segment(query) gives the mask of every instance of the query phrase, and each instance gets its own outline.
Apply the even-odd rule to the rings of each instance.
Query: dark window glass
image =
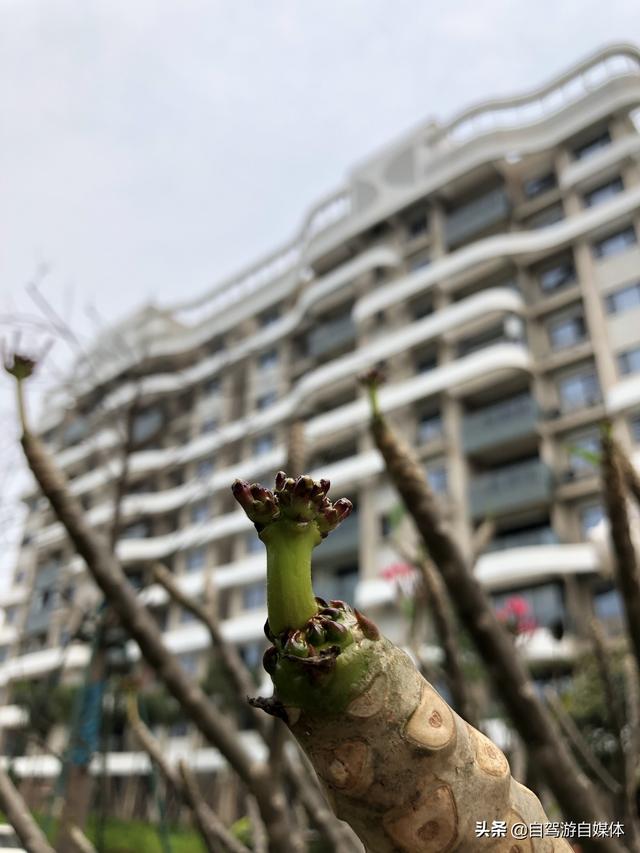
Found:
[[[636,244],[637,240],[635,231],[632,225],[607,236],[594,243],[592,247],[593,254],[597,258],[606,258],[621,253]]]
[[[640,306],[640,281],[622,288],[607,295],[605,301],[606,306],[608,313],[623,313],[626,311]]]
[[[554,350],[566,348],[577,344],[585,339],[586,335],[586,327],[584,319],[581,315],[569,317],[554,321],[549,326],[549,336],[551,344]]]
[[[595,372],[589,371],[584,373],[574,374],[560,379],[558,385],[562,408],[565,412],[598,404],[601,400],[599,383]]]
[[[574,148],[572,153],[577,160],[585,159],[604,147],[608,146],[611,142],[611,137],[609,131],[605,130]]]
[[[557,186],[557,182],[555,173],[551,172],[525,181],[523,187],[526,198],[531,199],[551,190]]]
[[[571,260],[565,260],[547,268],[540,272],[539,277],[539,281],[541,289],[546,292],[554,291],[568,284],[575,282],[576,278],[575,268]]]
[[[427,443],[439,439],[442,435],[442,419],[439,413],[423,415],[418,422],[418,440],[422,443]]]
[[[278,351],[274,349],[262,353],[259,357],[258,361],[260,369],[267,370],[274,368],[278,362]]]
[[[191,549],[187,552],[186,559],[186,570],[189,572],[197,571],[203,569],[206,563],[206,550],[203,546],[198,548]]]
[[[277,400],[277,394],[275,391],[271,391],[265,394],[264,394],[257,398],[256,405],[259,410],[264,410],[274,405]]]
[[[264,455],[274,448],[274,439],[272,434],[268,433],[256,438],[253,442],[253,451],[254,455]]]
[[[595,527],[604,517],[604,511],[601,504],[596,503],[585,506],[580,510],[580,518],[582,531],[585,535]]]
[[[621,178],[618,177],[594,189],[584,195],[584,202],[587,207],[593,207],[606,201],[624,190],[624,186]]]
[[[618,362],[620,373],[625,375],[634,374],[640,372],[640,348],[634,348],[618,354]]]

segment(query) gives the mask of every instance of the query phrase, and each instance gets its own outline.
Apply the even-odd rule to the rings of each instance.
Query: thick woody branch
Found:
[[[54,853],[53,849],[49,844],[44,834],[33,818],[24,800],[12,782],[8,774],[2,766],[0,766],[0,807],[10,825],[13,827],[27,853]]]
[[[625,490],[624,463],[624,455],[613,440],[610,428],[604,428],[602,432],[602,472],[604,495],[610,529],[610,536],[613,548],[616,583],[620,591],[624,607],[627,631],[638,668],[640,669],[640,570],[637,557],[631,536],[631,530]]]
[[[297,759],[304,756],[298,749],[298,756],[291,756],[286,749],[286,743],[292,741],[285,726],[278,719],[270,720],[263,712],[253,708],[253,723],[270,748],[270,769],[274,772],[274,760],[279,767],[281,763],[288,778],[300,795],[307,811],[323,836],[332,846],[334,853],[349,853],[354,850],[353,834],[347,826],[337,819],[327,806],[312,768],[308,774],[301,772]],[[221,662],[239,697],[247,697],[255,689],[250,674],[236,647],[226,641],[221,632],[218,620],[211,609],[193,598],[180,589],[170,571],[160,564],[155,564],[153,570],[155,579],[167,592],[171,599],[190,612],[207,627],[214,647],[219,653]],[[272,749],[274,737],[281,741]]]
[[[22,446],[29,466],[57,518],[65,529],[76,551],[83,559],[90,573],[125,629],[137,643],[144,658],[180,704],[185,712],[210,743],[217,748],[256,797],[270,837],[271,853],[289,853],[294,849],[290,841],[289,824],[282,798],[274,787],[267,766],[255,762],[243,745],[237,729],[230,720],[209,702],[205,694],[187,675],[175,657],[165,647],[161,632],[147,609],[140,604],[120,565],[107,544],[87,523],[81,505],[68,487],[66,479],[38,437],[31,433],[26,422],[22,385],[20,379],[17,383],[19,407],[23,424]]]
[[[515,727],[527,745],[532,762],[537,765],[566,816],[572,819],[592,822],[603,819],[604,806],[596,789],[580,768],[557,729],[549,712],[539,698],[524,664],[514,648],[511,637],[499,622],[484,590],[474,575],[457,542],[444,523],[421,466],[407,445],[396,436],[381,415],[376,395],[372,388],[371,393],[373,413],[371,431],[376,444],[384,459],[388,474],[414,521],[429,554],[439,571],[455,606],[461,623],[468,631],[493,683],[496,693],[502,700]],[[585,839],[585,849],[603,851],[619,851],[623,849],[617,839]]]

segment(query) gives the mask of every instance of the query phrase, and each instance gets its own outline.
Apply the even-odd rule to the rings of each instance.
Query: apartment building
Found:
[[[228,489],[235,477],[268,482],[285,461],[287,425],[295,413],[304,416],[311,473],[332,480],[332,494],[353,500],[353,515],[317,550],[314,567],[316,592],[354,601],[398,641],[406,629],[389,569],[402,560],[393,548],[390,520],[397,503],[367,432],[367,405],[355,379],[364,368],[384,361],[389,379],[381,394],[381,406],[415,448],[453,530],[469,552],[474,529],[489,515],[496,532],[476,570],[499,608],[515,593],[528,601],[536,626],[523,647],[540,679],[570,666],[593,612],[614,632],[621,623],[620,602],[612,588],[597,473],[581,450],[598,450],[598,423],[607,415],[630,454],[639,453],[640,430],[640,137],[633,113],[640,108],[640,49],[613,44],[524,95],[477,104],[443,125],[431,120],[354,168],[345,186],[313,207],[292,241],[204,295],[174,306],[142,309],[97,343],[94,354],[78,366],[72,383],[51,395],[40,429],[96,528],[108,532],[113,512],[113,491],[122,467],[122,425],[134,403],[133,437],[118,553],[132,583],[154,614],[185,668],[200,678],[206,676],[207,632],[151,582],[151,565],[158,560],[170,567],[183,589],[200,596],[211,575],[226,638],[239,646],[247,664],[258,668],[264,646],[264,549]],[[12,702],[12,686],[18,679],[40,679],[62,664],[68,680],[79,679],[90,655],[86,644],[67,641],[71,610],[90,597],[91,583],[44,500],[34,490],[13,583],[0,600],[5,619],[0,631],[0,731],[5,751],[15,752],[24,715]],[[190,749],[200,769],[216,768],[218,756],[182,725],[164,731],[168,752]],[[110,774],[140,773],[139,759],[126,739],[107,757]],[[18,773],[54,776],[57,764],[31,747],[17,763]]]

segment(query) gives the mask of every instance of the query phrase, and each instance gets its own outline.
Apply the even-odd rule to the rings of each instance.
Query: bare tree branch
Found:
[[[477,728],[477,716],[473,701],[468,688],[467,681],[462,664],[462,656],[458,641],[458,631],[453,615],[450,611],[448,597],[441,579],[430,560],[424,554],[413,553],[394,537],[393,546],[404,559],[418,569],[422,585],[425,591],[427,604],[433,616],[435,629],[445,657],[444,673],[451,690],[454,706],[461,716]]]
[[[209,843],[214,842],[213,846],[209,848],[212,853],[246,853],[247,848],[230,833],[215,813],[205,803],[199,790],[195,777],[186,763],[182,760],[179,765],[179,770],[184,788],[187,793],[188,800],[192,805],[196,819],[204,835],[205,831]]]
[[[182,772],[173,768],[168,762],[160,745],[139,716],[137,700],[133,692],[127,695],[127,715],[129,724],[140,743],[167,782],[189,806],[193,812],[195,819],[208,853],[219,853],[221,844],[225,853],[246,853],[246,847],[233,837],[205,802],[194,780],[192,785],[187,785]]]
[[[640,570],[632,538],[625,489],[623,453],[613,440],[610,426],[605,426],[601,432],[603,489],[610,529],[610,536],[613,548],[616,582],[621,594],[626,620],[626,627],[638,668],[640,669]]]
[[[608,771],[597,758],[590,746],[583,736],[570,714],[566,711],[558,697],[551,688],[544,693],[548,703],[552,709],[566,737],[580,757],[609,792],[617,796],[621,791],[621,785]]]
[[[54,853],[53,849],[49,844],[44,834],[33,818],[24,800],[14,785],[5,769],[0,764],[0,806],[8,821],[15,831],[27,853]]]
[[[427,550],[437,567],[456,607],[461,624],[466,627],[491,678],[496,692],[504,704],[514,725],[527,745],[532,762],[536,763],[566,816],[591,823],[602,819],[604,805],[597,789],[582,771],[560,734],[548,710],[538,696],[526,667],[514,648],[511,637],[497,619],[486,593],[480,584],[455,539],[446,526],[420,464],[409,447],[390,428],[380,413],[375,379],[368,381],[373,412],[371,434],[385,462],[387,472],[415,523]],[[584,839],[586,849],[604,851],[621,851],[622,845],[615,839],[592,839]]]
[[[22,379],[17,378],[19,416],[23,431],[21,443],[29,466],[58,519],[62,524],[75,548],[126,630],[138,645],[143,656],[181,705],[184,711],[210,742],[217,747],[257,799],[270,839],[270,853],[291,853],[297,849],[292,840],[285,799],[274,784],[267,766],[255,761],[243,745],[237,727],[210,703],[201,689],[191,680],[175,657],[165,647],[161,632],[148,610],[140,604],[120,565],[105,542],[87,523],[80,503],[70,490],[64,476],[39,438],[29,430],[25,411]]]

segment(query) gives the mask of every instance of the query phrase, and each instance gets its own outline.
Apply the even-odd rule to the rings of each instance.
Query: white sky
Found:
[[[197,294],[291,237],[311,203],[341,183],[351,165],[430,115],[443,120],[475,100],[531,88],[604,43],[615,40],[640,41],[639,0],[430,0],[52,0],[0,0],[0,333],[8,315],[35,310],[23,289],[42,263],[50,268],[41,286],[52,303],[79,332],[89,336],[95,327],[84,309],[89,303],[107,321],[146,301],[165,303]],[[11,429],[0,434],[0,492],[16,466]],[[0,415],[5,425],[12,422],[13,401],[6,389],[0,392]],[[57,343],[51,364],[64,359],[64,346]]]

